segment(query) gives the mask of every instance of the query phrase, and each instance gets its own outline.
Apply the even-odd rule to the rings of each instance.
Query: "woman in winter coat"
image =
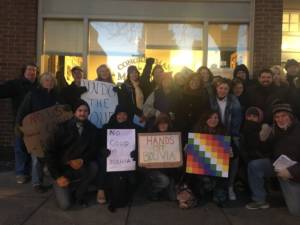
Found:
[[[124,207],[128,205],[132,198],[137,185],[136,178],[136,171],[127,171],[125,172],[107,172],[106,174],[107,192],[109,204],[109,210],[113,212],[117,208]],[[126,105],[117,105],[115,112],[110,119],[108,123],[103,126],[102,131],[103,132],[102,137],[105,137],[103,142],[105,145],[106,152],[108,157],[110,155],[110,151],[107,147],[107,129],[135,129],[137,133],[142,129],[136,125],[132,123],[132,118],[133,116],[130,111]],[[131,158],[136,162],[137,154],[135,148],[131,153]]]
[[[16,123],[18,126],[22,126],[22,122],[25,117],[29,114],[52,106],[59,102],[57,94],[55,89],[56,81],[54,75],[50,73],[43,73],[40,78],[40,86],[36,89],[28,93],[25,97],[19,109],[17,114]],[[43,185],[43,174],[44,160],[43,158],[39,158],[31,154],[32,162],[32,184],[35,191],[39,193],[47,192],[47,187]]]
[[[177,126],[179,130],[183,132],[183,143],[187,143],[187,135],[192,129],[196,121],[200,118],[202,113],[210,108],[209,98],[207,91],[203,86],[201,82],[199,74],[195,73],[190,76],[190,77],[186,85],[183,90],[182,94],[178,102],[178,108],[176,118]]]
[[[134,114],[143,119],[143,113],[142,109],[144,102],[144,96],[143,91],[140,86],[139,73],[139,72],[136,67],[137,66],[129,66],[127,70],[127,78],[123,84],[122,84],[120,89],[118,93],[119,97],[119,102],[123,104],[124,105],[128,105],[129,111],[130,109],[130,114]]]

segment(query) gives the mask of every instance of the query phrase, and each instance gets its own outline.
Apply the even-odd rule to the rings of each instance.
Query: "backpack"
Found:
[[[183,209],[187,209],[196,207],[198,203],[196,198],[187,184],[183,183],[177,187],[177,198],[179,206],[179,208]]]

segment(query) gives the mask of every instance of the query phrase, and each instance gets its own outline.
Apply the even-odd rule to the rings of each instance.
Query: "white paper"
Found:
[[[108,129],[107,132],[107,149],[111,151],[110,155],[107,159],[107,172],[130,171],[132,171],[136,169],[136,162],[132,159],[130,155],[132,151],[134,151],[136,147],[136,141],[135,130],[133,129]]]
[[[297,162],[292,160],[288,157],[286,155],[282,155],[277,158],[277,159],[273,164],[274,168],[277,170],[285,169],[292,166],[296,164]]]
[[[117,94],[113,89],[115,86],[112,84],[106,82],[96,81],[92,81],[81,79],[81,86],[85,86],[88,90],[86,93],[82,94],[81,99],[85,100],[89,104],[91,113],[90,111],[89,119],[94,125],[100,128],[109,121],[110,117],[114,114],[116,107],[118,103],[118,98]]]

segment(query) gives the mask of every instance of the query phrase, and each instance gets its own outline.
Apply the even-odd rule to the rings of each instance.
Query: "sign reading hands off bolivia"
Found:
[[[23,138],[28,152],[38,157],[44,157],[45,146],[50,135],[51,135],[58,124],[72,118],[73,114],[70,110],[66,110],[67,107],[63,105],[57,105],[32,113],[26,116],[23,120],[21,129],[24,135]]]
[[[107,132],[107,149],[110,150],[110,154],[108,158],[107,159],[107,172],[128,171],[132,171],[136,169],[136,163],[131,157],[131,152],[135,150],[136,146],[135,141],[136,143],[135,129],[108,129]]]
[[[94,125],[100,128],[109,121],[110,117],[114,114],[116,107],[118,103],[118,98],[117,94],[113,89],[115,86],[112,84],[105,82],[84,80],[84,78],[81,82],[81,86],[85,86],[87,88],[87,92],[81,95],[81,99],[85,100],[89,104],[90,108],[90,112],[89,119]]]
[[[147,168],[174,168],[182,166],[182,153],[181,136],[181,132],[167,132],[165,133],[143,133],[139,134],[138,138],[139,148],[139,166]]]

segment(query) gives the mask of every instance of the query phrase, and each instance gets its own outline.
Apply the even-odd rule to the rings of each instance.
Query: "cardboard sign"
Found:
[[[143,133],[138,135],[139,150],[138,159],[138,163],[140,167],[151,168],[174,168],[182,166],[182,153],[181,136],[181,132],[160,132],[158,133]]]
[[[107,132],[107,149],[111,152],[108,158],[107,159],[107,172],[132,171],[136,169],[136,162],[132,159],[130,155],[132,151],[134,151],[136,147],[136,142],[135,129],[108,129]]]
[[[23,138],[28,152],[38,157],[44,157],[45,146],[47,142],[47,140],[58,124],[72,118],[73,114],[71,111],[66,111],[66,106],[60,105],[56,105],[33,113],[26,116],[23,120],[21,129],[24,134]]]
[[[230,152],[231,146],[231,140],[229,136],[214,135],[195,133],[188,133],[188,144],[186,148],[187,155],[186,170],[187,173],[205,175],[221,177],[228,177],[229,165]]]
[[[118,98],[117,93],[112,89],[116,86],[110,83],[98,81],[91,81],[82,79],[81,82],[81,86],[85,86],[87,88],[87,92],[81,95],[81,99],[85,100],[89,104],[91,112],[90,111],[89,119],[96,127],[100,128],[109,121],[110,117],[114,114],[116,106],[118,105]]]

